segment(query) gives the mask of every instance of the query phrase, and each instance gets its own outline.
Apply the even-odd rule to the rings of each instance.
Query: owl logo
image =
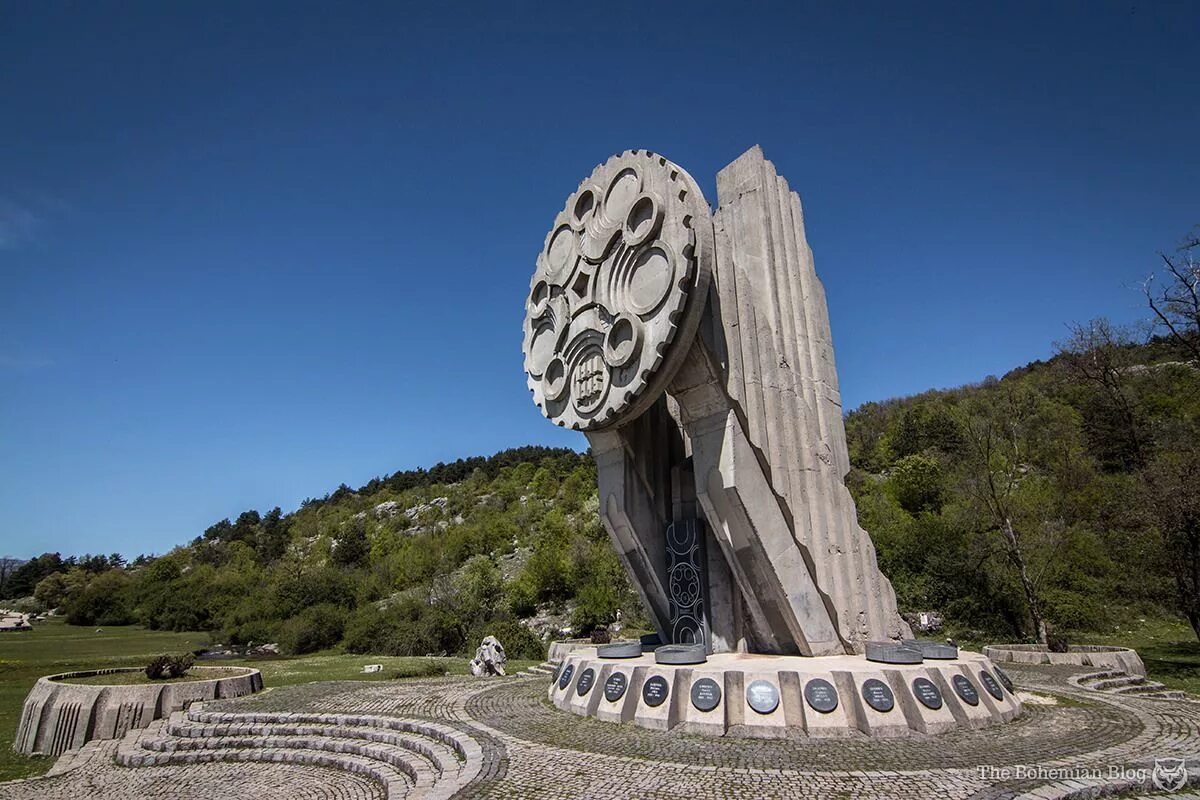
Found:
[[[1154,786],[1159,790],[1172,792],[1177,791],[1185,787],[1188,781],[1188,775],[1186,765],[1183,759],[1166,758],[1162,759],[1155,758],[1152,779]]]

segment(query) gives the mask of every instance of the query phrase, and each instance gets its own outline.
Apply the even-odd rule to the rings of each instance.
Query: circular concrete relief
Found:
[[[628,151],[597,167],[569,198],[557,216],[537,260],[526,303],[523,346],[528,384],[543,415],[560,425],[582,431],[623,424],[637,417],[659,397],[685,357],[702,314],[711,273],[713,234],[708,205],[695,181],[677,165],[649,151]]]

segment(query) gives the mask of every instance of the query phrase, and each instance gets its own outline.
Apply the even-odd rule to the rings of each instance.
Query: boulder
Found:
[[[484,638],[476,651],[475,657],[470,661],[470,669],[472,674],[477,677],[497,675],[504,676],[507,659],[503,646],[495,637],[489,635]]]

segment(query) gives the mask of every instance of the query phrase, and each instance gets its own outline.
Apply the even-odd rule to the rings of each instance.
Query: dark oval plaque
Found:
[[[1003,669],[993,664],[993,669],[996,676],[1004,687],[1011,693],[1015,692],[1014,685],[1011,679]]]
[[[805,698],[810,707],[821,713],[829,713],[836,709],[838,704],[838,695],[834,686],[827,680],[820,678],[809,680],[804,689]]]
[[[560,663],[553,672],[551,682],[556,683],[559,679],[564,668],[564,664]]]
[[[694,707],[699,710],[705,712],[711,711],[717,707],[721,700],[722,692],[720,686],[710,678],[701,678],[691,686],[691,700]]]
[[[1002,700],[1004,696],[1003,691],[993,676],[985,670],[981,670],[979,674],[980,681],[988,693],[997,700]]]
[[[747,686],[746,693],[747,702],[754,711],[761,714],[768,714],[774,711],[779,705],[780,697],[778,689],[768,681],[760,679],[752,682]]]
[[[941,708],[943,704],[943,700],[940,691],[934,683],[928,679],[923,677],[919,677],[913,680],[912,687],[913,693],[921,704],[932,710],[936,710]]]
[[[885,713],[891,711],[894,707],[894,696],[892,691],[886,683],[877,679],[869,679],[862,684],[861,691],[863,698],[867,704],[877,711]]]
[[[669,685],[665,678],[656,675],[649,678],[642,687],[642,698],[646,705],[650,707],[656,707],[662,704],[667,698],[669,691]]]
[[[979,701],[979,696],[976,689],[969,679],[964,675],[958,674],[953,676],[952,680],[952,684],[956,694],[965,702],[972,706],[978,705]]]
[[[559,689],[565,689],[570,684],[574,671],[574,664],[567,663],[563,668],[558,681]]]
[[[590,667],[583,670],[579,677],[576,686],[577,695],[582,696],[588,693],[594,684],[595,678],[595,673],[593,668]]]
[[[627,687],[627,679],[625,674],[621,672],[613,672],[608,678],[604,686],[604,698],[610,702],[616,702],[625,694]]]

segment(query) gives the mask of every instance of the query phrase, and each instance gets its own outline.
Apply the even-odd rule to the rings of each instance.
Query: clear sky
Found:
[[[640,3],[206,3],[0,3],[0,554],[163,551],[248,508],[292,510],[302,498],[393,471],[530,443],[586,447],[584,437],[549,425],[528,398],[520,353],[524,295],[539,246],[568,193],[612,152],[648,147],[686,167],[714,201],[715,171],[757,142],[804,198],[809,236],[828,295],[845,406],[978,380],[1048,354],[1068,322],[1102,315],[1128,322],[1143,316],[1135,286],[1200,218],[1200,71],[1195,60],[1200,5],[1185,3],[895,3],[680,4]]]

